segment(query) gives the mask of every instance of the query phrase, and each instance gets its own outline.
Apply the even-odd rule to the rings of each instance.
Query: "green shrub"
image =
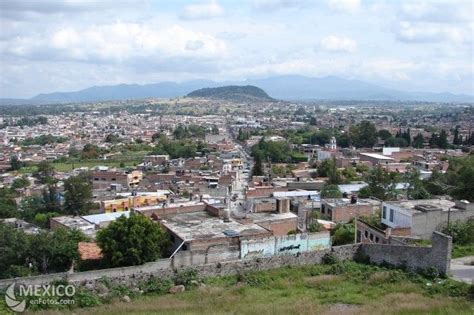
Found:
[[[77,291],[74,297],[75,303],[74,307],[91,307],[100,305],[101,303],[99,296],[87,290],[83,289]]]
[[[339,262],[339,260],[334,253],[326,253],[322,258],[322,263],[325,264],[331,265],[335,264]]]
[[[316,222],[311,223],[308,227],[308,231],[312,233],[321,231],[322,229],[322,225],[316,221]]]
[[[435,267],[429,267],[418,271],[419,274],[428,279],[433,280],[439,277],[440,275],[438,271]]]
[[[198,274],[196,270],[190,268],[185,270],[176,272],[173,279],[175,284],[180,285],[190,286],[192,281],[198,281]]]
[[[450,225],[443,228],[443,233],[450,235],[453,239],[453,243],[459,245],[463,245],[474,244],[474,219],[471,219],[466,222],[458,221],[451,223]]]
[[[147,294],[153,293],[156,294],[166,294],[169,290],[174,284],[172,280],[167,278],[159,279],[154,278],[150,278],[139,287]]]

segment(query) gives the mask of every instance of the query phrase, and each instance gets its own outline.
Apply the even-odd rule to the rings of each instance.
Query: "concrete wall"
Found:
[[[16,278],[0,280],[0,288],[4,288],[12,283],[27,284],[46,284],[58,279],[65,279],[74,284],[81,285],[88,283],[94,285],[95,282],[103,277],[106,277],[114,281],[133,287],[142,281],[152,277],[164,278],[172,276],[176,270],[182,270],[191,267],[185,259],[187,257],[181,256],[182,265],[175,260],[165,259],[143,265],[119,268],[105,269],[92,271],[72,273],[62,273],[52,274],[35,277]],[[252,271],[265,270],[287,266],[309,265],[314,264],[320,264],[325,254],[332,252],[335,256],[341,260],[348,260],[352,259],[359,248],[360,244],[355,244],[336,247],[320,251],[316,251],[285,255],[228,261],[224,261],[197,265],[191,265],[197,271],[200,277],[207,277],[233,275]],[[194,261],[197,262],[201,257],[196,256]]]
[[[240,258],[244,258],[267,257],[275,255],[303,253],[304,252],[322,250],[330,248],[330,237],[328,232],[320,232],[318,233],[298,234],[263,238],[257,239],[254,238],[246,240],[241,240],[240,250],[241,252]]]
[[[371,263],[381,264],[384,263],[388,263],[392,265],[403,265],[412,269],[425,269],[431,267],[436,268],[441,274],[445,274],[449,273],[452,247],[452,239],[451,237],[439,232],[434,232],[432,236],[432,247],[423,247],[399,245],[375,244],[362,244],[361,249],[361,253],[369,257]]]
[[[443,226],[447,224],[448,216],[448,211],[428,211],[426,212],[413,214],[412,219],[412,225],[411,230],[412,236],[418,236],[425,239],[429,239],[432,233],[437,230],[441,230]],[[450,216],[450,222],[455,222],[456,220],[460,220],[464,221],[471,217],[474,217],[474,211],[470,210],[460,210],[456,209],[451,211]]]
[[[413,269],[434,267],[441,273],[449,273],[452,244],[452,238],[436,231],[432,239],[433,247],[421,247],[397,245],[373,244],[354,244],[334,247],[316,251],[296,252],[289,250],[287,254],[269,256],[265,257],[264,255],[250,258],[238,259],[240,254],[238,247],[234,247],[229,250],[217,247],[209,249],[206,253],[202,252],[192,252],[186,251],[178,253],[173,259],[164,259],[138,266],[105,269],[73,273],[58,273],[33,277],[17,278],[0,280],[0,288],[4,288],[13,283],[30,284],[46,284],[58,279],[65,279],[74,284],[82,284],[89,283],[93,285],[100,278],[105,277],[131,287],[136,286],[139,282],[152,277],[171,277],[176,270],[182,270],[191,267],[197,271],[200,277],[233,275],[246,272],[271,269],[291,265],[291,266],[320,264],[325,254],[331,253],[340,260],[353,260],[356,254],[367,255],[372,263],[380,264],[384,262],[394,265],[404,265]],[[308,246],[318,247],[324,240],[317,237],[319,233],[314,233],[306,239]],[[279,238],[278,249],[292,244],[290,239]],[[262,240],[261,248],[266,248],[272,243],[268,240]],[[298,244],[304,244],[304,240],[300,237],[294,237]]]

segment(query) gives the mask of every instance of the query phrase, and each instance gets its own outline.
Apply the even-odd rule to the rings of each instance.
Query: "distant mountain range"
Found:
[[[134,84],[125,84],[110,86],[96,86],[74,92],[60,92],[45,94],[40,94],[30,99],[0,99],[0,104],[55,103],[85,102],[115,100],[154,98],[171,98],[183,96],[197,89],[208,88],[231,85],[238,86],[251,85],[261,88],[273,98],[285,100],[315,100],[319,99],[332,100],[417,101],[448,102],[474,102],[474,95],[462,95],[447,93],[411,92],[396,90],[357,80],[349,80],[331,76],[319,78],[314,78],[296,75],[270,77],[263,79],[252,79],[241,81],[233,81],[219,82],[204,80],[196,80],[179,83],[173,82],[164,82],[153,84],[140,85]]]
[[[247,85],[243,86],[231,85],[232,86],[227,86],[211,88],[203,88],[192,92],[186,95],[189,97],[198,97],[218,99],[222,99],[238,101],[262,100],[273,100],[265,91],[255,86]]]

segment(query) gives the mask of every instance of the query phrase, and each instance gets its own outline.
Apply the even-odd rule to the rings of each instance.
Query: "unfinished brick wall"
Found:
[[[264,222],[262,222],[256,223],[259,225],[268,230],[272,231],[274,235],[279,236],[283,235],[287,235],[289,231],[295,231],[297,228],[297,218],[292,218],[288,219],[285,219],[276,221],[276,220]]]
[[[436,268],[441,274],[445,274],[449,273],[452,247],[452,238],[449,236],[439,232],[434,232],[432,236],[432,247],[425,247],[401,245],[371,244],[362,244],[361,249],[361,253],[369,258],[371,263],[381,264],[386,263],[397,266],[405,266],[411,269],[424,269],[432,267]]]

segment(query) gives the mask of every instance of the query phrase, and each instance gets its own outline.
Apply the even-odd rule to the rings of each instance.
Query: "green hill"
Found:
[[[198,89],[186,95],[189,97],[194,97],[211,98],[231,100],[238,101],[255,100],[257,99],[270,101],[273,100],[265,91],[255,86],[248,85],[246,86],[225,86],[213,88],[206,88]]]

